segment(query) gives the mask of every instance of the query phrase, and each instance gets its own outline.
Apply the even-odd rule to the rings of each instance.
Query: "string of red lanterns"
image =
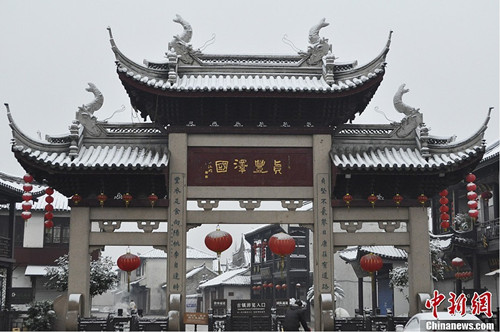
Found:
[[[477,209],[478,205],[477,202],[477,198],[478,196],[476,192],[477,187],[475,183],[476,177],[473,173],[469,173],[466,177],[466,182],[468,182],[466,186],[468,192],[467,194],[469,210],[468,213],[469,215],[473,220],[474,223],[477,219],[479,215],[479,211]]]
[[[448,195],[448,191],[444,188],[439,194],[441,197],[439,201],[441,205],[440,208],[441,216],[440,214],[441,224],[441,228],[446,232],[450,225],[450,216],[448,213],[449,209],[448,205],[447,205],[449,201],[447,197],[446,196]]]
[[[31,184],[32,181],[33,183],[33,176],[32,176],[28,173],[26,173],[23,177],[23,179],[25,183],[23,187],[24,192],[22,196],[23,200],[22,206],[23,210],[21,214],[21,217],[26,221],[31,218],[32,214],[31,213],[32,202],[31,204],[32,197],[32,193],[31,192],[33,188]]]
[[[44,227],[48,229],[52,228],[54,226],[53,219],[54,216],[53,213],[54,208],[52,204],[54,200],[53,196],[52,196],[54,192],[54,188],[49,187],[44,190],[47,195],[45,199],[46,203],[44,210],[46,211],[44,217]]]
[[[455,278],[460,280],[465,281],[471,279],[473,275],[473,272],[471,271],[466,271],[462,272],[456,272],[455,274]]]

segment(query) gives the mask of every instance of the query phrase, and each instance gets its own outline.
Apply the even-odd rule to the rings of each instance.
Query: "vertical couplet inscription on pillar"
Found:
[[[170,214],[170,221],[168,227],[169,240],[168,249],[168,256],[167,258],[169,266],[168,272],[169,274],[169,284],[168,286],[171,293],[178,293],[182,288],[181,281],[182,265],[181,258],[185,256],[180,254],[183,247],[181,244],[182,223],[184,222],[185,208],[184,200],[185,192],[184,174],[178,173],[172,174],[171,183],[173,189],[171,193]]]
[[[331,292],[333,285],[333,277],[329,262],[333,249],[331,241],[332,235],[331,208],[329,203],[330,197],[329,178],[328,174],[317,174],[317,195],[318,203],[317,216],[318,220],[316,221],[317,229],[315,226],[315,233],[317,231],[317,238],[319,246],[319,267],[318,271],[321,283],[320,290],[325,293]]]

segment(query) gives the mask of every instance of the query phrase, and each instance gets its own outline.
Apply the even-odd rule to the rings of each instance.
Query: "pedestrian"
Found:
[[[132,315],[136,313],[137,307],[134,301],[132,299],[129,305],[130,313]]]
[[[300,324],[305,331],[311,331],[307,324],[306,317],[305,319],[306,313],[306,309],[302,307],[302,301],[299,299],[294,302],[296,303],[291,303],[288,309],[286,310],[284,319],[283,326],[284,331],[299,331]]]

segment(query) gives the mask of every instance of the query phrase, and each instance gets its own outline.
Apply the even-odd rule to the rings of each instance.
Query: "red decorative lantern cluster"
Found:
[[[466,186],[468,192],[467,194],[469,210],[468,213],[471,218],[472,218],[474,222],[478,217],[479,215],[477,199],[478,196],[476,192],[475,192],[477,188],[476,184],[473,182],[476,180],[476,176],[474,174],[470,173],[466,176],[466,182],[468,182]]]
[[[400,205],[403,199],[403,195],[402,197],[399,193],[397,193],[393,196],[393,200],[398,208],[399,208]]]
[[[53,196],[52,196],[54,192],[53,188],[49,187],[44,190],[47,195],[45,198],[46,203],[45,208],[44,223],[44,227],[48,229],[52,228],[54,226],[53,219],[53,212],[54,208],[52,204],[54,200]]]
[[[371,253],[370,253],[361,257],[360,261],[360,265],[363,270],[370,273],[373,273],[381,269],[383,265],[383,262],[381,257],[375,254]]]
[[[371,195],[370,193],[370,197],[369,195],[367,199],[369,201],[372,206],[373,209],[375,205],[375,204],[378,199],[378,198],[373,192]]]
[[[22,207],[23,210],[21,214],[21,217],[26,221],[31,218],[32,214],[31,213],[32,202],[31,204],[32,197],[32,193],[31,192],[33,188],[31,184],[32,181],[33,183],[33,177],[29,174],[28,173],[24,175],[23,179],[25,183],[23,187],[24,192],[22,196],[23,200]]]
[[[153,208],[155,204],[158,199],[158,196],[153,193],[151,193],[148,197],[148,199],[150,203],[152,208]]]
[[[232,237],[229,233],[220,230],[219,226],[217,226],[216,230],[208,234],[205,238],[205,244],[208,249],[217,253],[218,261],[218,271],[221,275],[220,258],[220,254],[231,246],[232,242]]]
[[[136,269],[141,265],[140,258],[136,255],[132,254],[128,251],[127,253],[120,256],[117,261],[117,264],[120,269],[127,272],[128,292],[130,292],[130,272]]]
[[[125,202],[125,206],[128,207],[133,198],[133,196],[127,192],[127,193],[122,196],[123,201]]]
[[[343,196],[343,200],[349,209],[351,201],[353,200],[353,196],[348,193],[347,194]]]
[[[446,196],[448,195],[448,191],[445,189],[438,194],[441,196],[440,201],[439,201],[441,205],[440,208],[441,216],[440,214],[441,222],[441,227],[446,232],[450,225],[449,219],[450,221],[450,216],[448,213],[449,209],[448,205],[447,205],[449,201],[447,197]]]
[[[281,232],[271,236],[269,240],[269,247],[272,252],[277,255],[281,257],[280,267],[281,271],[281,275],[283,278],[284,261],[284,257],[293,253],[295,250],[296,243],[293,237],[283,232]]]
[[[82,197],[78,194],[74,194],[71,198],[71,199],[75,205],[77,205],[82,201]]]
[[[98,195],[97,194],[97,198],[99,202],[101,207],[103,207],[105,202],[106,201],[108,197],[102,192]]]
[[[417,201],[423,206],[421,207],[425,207],[426,202],[428,201],[428,197],[422,193],[423,194],[421,194],[417,197]]]
[[[472,271],[466,271],[462,272],[456,272],[455,274],[455,278],[463,281],[471,279],[473,275]]]

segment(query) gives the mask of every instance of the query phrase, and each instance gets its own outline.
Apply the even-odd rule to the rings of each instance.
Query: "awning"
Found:
[[[496,269],[498,270],[495,270],[485,274],[485,276],[492,276],[499,275],[500,273],[500,269]]]
[[[27,276],[42,276],[46,275],[48,267],[49,268],[57,268],[57,266],[39,265],[29,265],[26,267],[25,274]]]

